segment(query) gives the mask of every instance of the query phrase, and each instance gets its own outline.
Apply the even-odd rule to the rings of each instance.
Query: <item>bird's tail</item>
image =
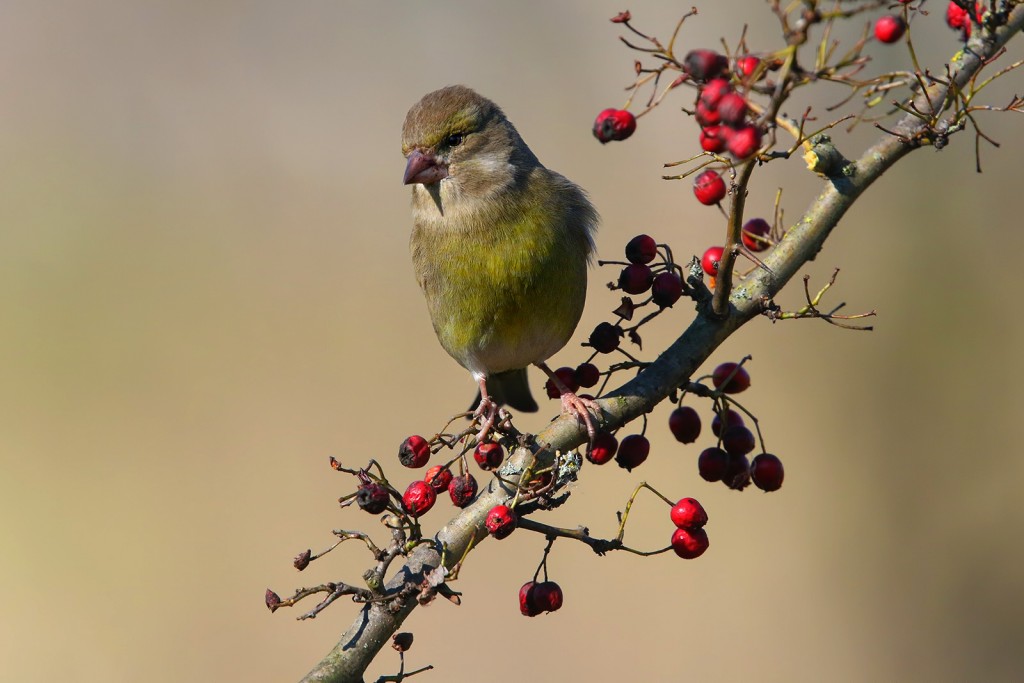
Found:
[[[523,368],[490,375],[486,379],[487,388],[493,400],[500,405],[506,405],[519,412],[537,412],[538,405],[532,395],[529,387],[526,368]],[[473,411],[479,405],[480,397],[479,391],[469,410]]]

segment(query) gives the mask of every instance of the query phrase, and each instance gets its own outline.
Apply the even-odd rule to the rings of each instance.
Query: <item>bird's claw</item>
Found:
[[[595,400],[587,398],[581,398],[571,391],[562,393],[561,398],[563,413],[575,416],[577,420],[583,424],[586,428],[589,441],[592,443],[596,435],[596,429],[593,423],[592,414],[596,416],[600,416],[602,412],[600,406]]]
[[[507,413],[503,410],[488,396],[482,396],[479,405],[473,413],[473,420],[479,421],[480,427],[477,436],[477,443],[482,443],[486,440],[494,426],[496,420],[507,418]]]

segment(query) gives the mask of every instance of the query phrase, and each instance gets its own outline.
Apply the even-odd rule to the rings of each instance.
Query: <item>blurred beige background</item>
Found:
[[[660,181],[662,163],[694,154],[698,129],[675,110],[685,96],[644,120],[632,141],[601,147],[588,130],[597,110],[622,104],[634,60],[606,19],[625,7],[605,0],[557,3],[8,2],[0,6],[0,507],[1,679],[9,681],[286,681],[299,679],[349,624],[356,609],[341,601],[313,622],[294,622],[295,610],[268,614],[262,591],[358,577],[368,560],[357,548],[343,548],[299,575],[289,565],[294,553],[330,544],[330,529],[367,526],[367,517],[335,505],[350,483],[326,467],[329,454],[351,463],[391,459],[409,432],[431,433],[472,398],[472,381],[437,345],[407,261],[408,206],[398,136],[405,110],[425,92],[452,82],[471,84],[500,103],[543,161],[587,187],[604,218],[598,249],[612,259],[635,233],[647,231],[684,254],[701,253],[722,230],[719,216],[693,200],[688,184]],[[821,323],[752,323],[715,356],[714,362],[753,353],[754,388],[742,398],[762,419],[769,448],[783,456],[788,475],[781,493],[735,493],[696,477],[697,446],[681,447],[667,434],[665,407],[651,416],[652,458],[630,476],[615,468],[589,469],[573,500],[548,519],[613,535],[616,511],[642,477],[674,496],[697,495],[710,511],[711,550],[698,561],[594,555],[565,541],[557,544],[549,566],[566,593],[563,611],[528,621],[518,614],[515,594],[539,561],[543,540],[523,532],[474,554],[458,584],[465,603],[419,609],[406,624],[417,636],[409,664],[437,666],[425,680],[486,680],[715,681],[1012,680],[1024,670],[1024,580],[1019,443],[1022,326],[1012,298],[1019,292],[1021,119],[989,114],[981,118],[1003,149],[984,148],[985,174],[974,174],[972,136],[957,136],[948,150],[916,152],[862,199],[809,271],[819,284],[835,265],[843,268],[833,301],[848,300],[851,312],[878,308],[875,333],[845,332]],[[736,39],[744,19],[754,49],[775,47],[774,23],[760,2],[706,3],[680,36],[684,49]],[[818,186],[796,159],[759,170],[748,211],[767,216],[776,187],[784,186],[787,217],[796,218]],[[937,2],[914,35],[925,64],[956,49]],[[640,548],[663,546],[670,532],[664,509],[647,499],[626,537]],[[643,0],[630,5],[639,26],[667,38],[681,8]],[[596,272],[579,339],[616,304]],[[644,337],[653,350],[684,326],[692,313],[682,304]],[[905,62],[902,47],[879,49],[875,70]],[[990,100],[1002,104],[1022,83],[1017,73]],[[874,132],[866,126],[842,147],[853,155]],[[398,659],[385,653],[369,673],[395,672]],[[843,89],[824,85],[818,105],[840,98]],[[583,354],[570,346],[554,363],[576,363]],[[445,502],[427,519],[441,526],[451,510]],[[789,308],[800,304],[799,285],[781,297]],[[523,428],[540,428],[544,415],[523,418]]]

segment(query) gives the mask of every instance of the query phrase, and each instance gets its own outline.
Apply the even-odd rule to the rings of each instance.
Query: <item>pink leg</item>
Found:
[[[600,406],[593,400],[579,397],[569,389],[545,363],[538,363],[537,365],[548,377],[560,392],[563,412],[574,416],[585,425],[591,443],[596,435],[596,431],[592,418],[592,414],[597,415],[601,414]]]
[[[477,436],[478,443],[484,442],[487,438],[494,424],[499,412],[499,407],[492,399],[487,391],[486,384],[486,378],[482,377],[478,379],[481,397],[479,405],[474,412],[473,416],[475,420],[480,420],[480,430]]]

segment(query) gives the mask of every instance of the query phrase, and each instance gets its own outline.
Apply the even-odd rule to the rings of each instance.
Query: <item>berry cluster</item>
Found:
[[[671,537],[670,544],[674,552],[683,559],[694,559],[702,555],[709,548],[709,540],[706,532],[703,527],[708,522],[708,515],[702,506],[696,499],[687,497],[679,500],[671,509],[670,517],[676,528]]]
[[[751,120],[752,112],[748,101],[745,96],[734,90],[734,81],[738,84],[754,80],[764,73],[759,58],[752,56],[743,56],[737,61],[735,70],[730,74],[727,57],[710,50],[698,49],[688,53],[683,62],[684,71],[693,82],[700,84],[694,115],[701,128],[699,145],[707,152],[717,154],[727,151],[738,160],[749,158],[760,148],[762,139],[761,127]]]

